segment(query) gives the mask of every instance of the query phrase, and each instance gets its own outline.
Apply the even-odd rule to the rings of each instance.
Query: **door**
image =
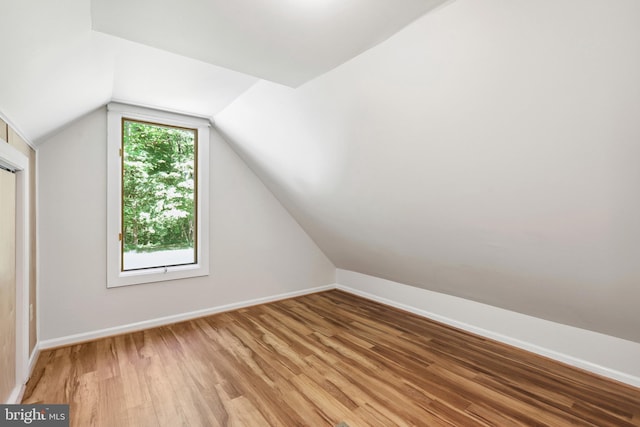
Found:
[[[0,168],[0,403],[6,402],[15,385],[16,353],[16,260],[15,256],[16,252],[16,180],[14,174]]]

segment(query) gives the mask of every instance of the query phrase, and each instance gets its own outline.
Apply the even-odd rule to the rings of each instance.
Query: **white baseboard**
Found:
[[[40,346],[39,342],[36,342],[36,343],[29,359],[28,369],[27,382],[31,376],[33,372],[33,370],[38,359],[40,352]]]
[[[175,323],[196,318],[247,307],[310,294],[335,289],[335,284],[322,286],[260,298],[199,310],[154,319],[98,330],[51,339],[40,341],[38,349],[42,350],[65,346],[115,335],[142,330]]]
[[[19,404],[22,400],[22,398],[26,388],[26,383],[31,376],[36,363],[40,352],[39,345],[36,341],[36,344],[32,352],[29,360],[27,377],[24,382],[24,384],[19,384],[15,386],[8,398],[6,404]]]
[[[7,399],[8,400],[4,403],[7,404],[16,404],[20,403],[21,397],[21,395],[23,391],[24,386],[18,385],[16,385]]]
[[[545,320],[476,302],[345,270],[338,269],[336,274],[338,283],[255,299],[93,331],[63,337],[40,341],[30,359],[29,370],[30,375],[40,350],[64,346],[115,335],[147,329],[223,312],[329,290],[338,289],[409,312],[571,365],[636,387],[640,387],[640,344],[614,337]],[[11,395],[14,399],[21,395],[18,387]]]
[[[523,349],[636,387],[640,387],[640,343],[630,341],[529,316],[484,304],[350,271],[337,269],[337,289],[388,305],[485,337]]]

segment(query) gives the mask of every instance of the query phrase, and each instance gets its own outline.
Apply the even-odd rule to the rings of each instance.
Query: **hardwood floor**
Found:
[[[42,352],[25,394],[23,403],[70,403],[72,426],[332,426],[344,421],[350,426],[397,426],[550,425],[640,426],[640,390],[577,370],[571,367],[336,290],[220,314],[154,329]]]

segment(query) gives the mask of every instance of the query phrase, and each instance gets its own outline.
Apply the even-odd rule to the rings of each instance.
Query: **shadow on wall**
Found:
[[[605,284],[593,282],[589,283],[533,275],[525,276],[506,271],[475,266],[425,262],[422,258],[407,259],[403,258],[391,265],[381,259],[379,264],[374,262],[380,269],[369,269],[357,272],[398,282],[398,277],[402,277],[401,283],[494,306],[543,319],[605,334],[640,343],[640,313],[637,308],[637,302],[640,298],[640,289],[633,285],[640,282],[640,278],[629,277]],[[478,297],[478,288],[487,293],[491,298]],[[627,297],[621,298],[623,292]]]

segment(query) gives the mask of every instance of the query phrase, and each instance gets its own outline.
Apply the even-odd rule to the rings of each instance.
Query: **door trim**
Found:
[[[29,202],[30,198],[29,190],[30,186],[29,179],[29,158],[7,143],[0,140],[0,162],[4,165],[14,169],[16,174],[16,371],[15,388],[20,390],[28,379],[29,353],[29,285],[30,265]]]

